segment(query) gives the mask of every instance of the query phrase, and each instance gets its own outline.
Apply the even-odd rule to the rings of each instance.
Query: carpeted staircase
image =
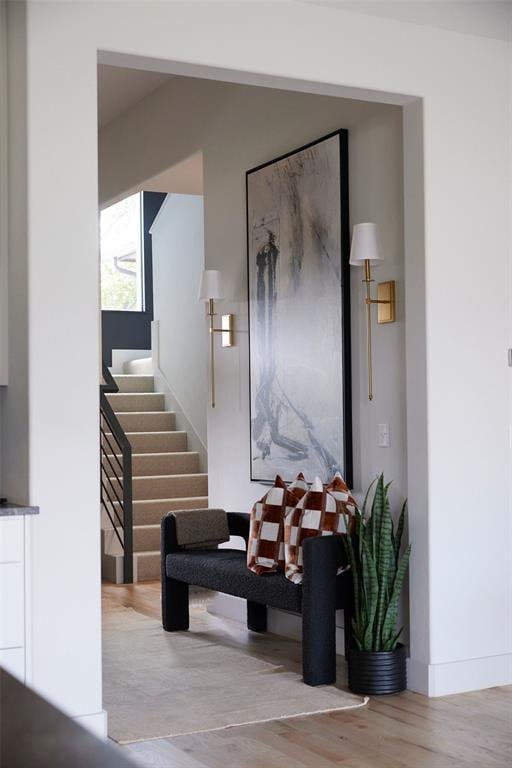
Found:
[[[154,380],[152,375],[143,371],[148,370],[148,364],[143,361],[134,361],[124,367],[129,373],[113,376],[120,391],[107,396],[132,446],[133,494],[133,515],[134,581],[157,579],[160,574],[160,520],[166,512],[177,509],[206,507],[208,500],[208,475],[199,471],[199,454],[187,450],[187,433],[176,429],[176,414],[165,410],[165,398],[163,394],[154,392]],[[102,536],[102,575],[107,581],[122,582],[122,552],[108,519],[104,516]]]

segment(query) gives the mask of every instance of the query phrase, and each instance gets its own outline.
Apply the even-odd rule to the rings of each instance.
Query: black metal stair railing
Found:
[[[105,363],[102,365],[103,382],[100,386],[100,461],[101,483],[101,503],[112,525],[123,551],[123,583],[133,583],[133,505],[132,482],[132,451],[130,443],[121,425],[106,396],[107,393],[117,393],[119,389]]]

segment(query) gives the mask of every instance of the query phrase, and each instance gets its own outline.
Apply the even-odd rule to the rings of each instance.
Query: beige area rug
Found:
[[[241,624],[211,616],[201,604],[192,610],[190,632],[165,633],[159,623],[126,607],[109,611],[104,618],[103,646],[104,706],[108,714],[108,732],[110,737],[120,744],[220,729],[246,724],[364,706],[367,701],[344,690],[344,660],[339,658],[338,685],[312,688],[303,684],[300,672],[300,644],[273,635],[249,633]]]

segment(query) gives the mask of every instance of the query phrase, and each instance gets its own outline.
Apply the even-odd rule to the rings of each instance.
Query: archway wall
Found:
[[[37,3],[27,7],[27,195],[28,333],[25,340],[28,358],[29,500],[43,509],[34,531],[32,644],[34,685],[73,715],[101,724],[101,694],[97,424],[98,317],[96,75],[97,51],[109,52],[111,62],[138,56],[138,65],[226,79],[229,71],[239,80],[404,105],[407,398],[410,535],[415,547],[411,576],[411,673],[414,687],[434,695],[466,688],[510,682],[511,624],[502,612],[511,599],[509,437],[509,373],[506,363],[509,339],[510,155],[510,47],[507,43],[367,17],[307,4],[157,3]],[[61,386],[62,367],[72,375],[72,386]],[[4,435],[4,460],[9,447],[9,432]]]

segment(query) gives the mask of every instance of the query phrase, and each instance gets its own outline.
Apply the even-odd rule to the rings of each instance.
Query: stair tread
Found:
[[[155,431],[133,432],[125,431],[125,435],[128,436],[132,435],[138,437],[142,435],[156,435],[160,436],[171,435],[178,435],[187,434],[186,430],[167,430],[165,431]],[[111,432],[106,432],[105,434],[110,435],[114,434]],[[152,412],[143,412],[146,413],[154,413]],[[128,413],[134,413],[133,411]],[[162,413],[161,411],[157,413]]]
[[[179,456],[198,455],[198,452],[194,451],[162,451],[160,452],[150,452],[146,453],[132,452],[132,457],[142,456],[146,457],[151,456],[158,456],[156,457],[165,456]]]
[[[153,523],[155,524],[134,524],[133,528],[136,529],[159,529],[160,527],[161,526],[157,523]]]
[[[117,398],[133,398],[146,397],[153,398],[162,396],[165,393],[156,391],[148,392],[140,391],[132,392],[123,392],[112,392],[106,393],[108,397]]]
[[[207,473],[196,472],[192,473],[181,473],[171,474],[167,473],[154,475],[133,475],[133,479],[143,479],[147,480],[152,479],[172,477],[172,478],[181,477],[188,477],[192,478],[197,477],[207,477]]]
[[[179,456],[198,455],[198,452],[194,451],[173,451],[151,452],[144,453],[136,452],[132,452],[132,458],[139,457],[153,457],[170,456],[174,457]],[[117,456],[117,454],[104,454],[109,457]]]
[[[207,501],[208,497],[206,496],[188,496],[184,497],[159,498],[153,499],[139,499],[133,500],[132,505],[156,504],[162,504],[170,502],[175,503],[181,501],[185,501],[189,502],[193,499],[197,499],[199,501]],[[118,504],[118,502],[114,501],[114,504]]]
[[[156,556],[160,557],[160,551],[158,550],[145,550],[147,551],[142,551],[134,552],[134,557],[139,557]]]
[[[171,435],[183,435],[187,434],[186,430],[167,430],[165,431],[155,431],[133,432],[125,432],[126,436],[130,436],[130,435],[138,437],[142,435],[156,435],[160,436]],[[111,434],[110,432],[106,434]]]
[[[128,415],[132,416],[133,415],[146,415],[144,416],[155,414],[160,414],[158,415],[167,414],[171,414],[175,415],[175,411],[160,410],[162,411],[135,411],[119,412],[118,415],[124,416]],[[166,431],[172,431],[171,429]]]

